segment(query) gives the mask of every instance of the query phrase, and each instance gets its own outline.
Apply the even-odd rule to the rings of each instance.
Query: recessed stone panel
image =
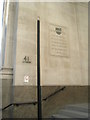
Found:
[[[50,24],[49,27],[49,31],[50,45],[50,54],[56,56],[64,57],[68,57],[69,56],[69,52],[68,39],[67,28],[63,26],[56,25]]]

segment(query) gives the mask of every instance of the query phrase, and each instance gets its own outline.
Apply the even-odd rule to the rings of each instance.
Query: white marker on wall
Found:
[[[27,75],[25,76],[24,77],[24,82],[27,83],[29,82],[29,78],[31,78]]]

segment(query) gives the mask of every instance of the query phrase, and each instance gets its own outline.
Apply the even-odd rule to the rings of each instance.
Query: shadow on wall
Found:
[[[53,96],[52,96],[45,101],[42,102],[42,106],[43,118],[45,118],[49,117],[53,114],[57,112],[59,110],[65,107],[66,105],[71,104],[84,103],[88,103],[88,87],[69,87],[69,86],[61,92],[59,92]],[[16,105],[9,108],[3,111],[3,118],[7,118],[11,116],[12,114],[13,118],[37,118],[37,104],[29,104],[31,105],[27,104],[23,104],[25,105]],[[37,95],[36,90],[38,88],[34,87],[15,87],[14,102],[15,103],[20,103],[27,102],[25,103],[32,102],[32,99],[35,101],[36,99],[36,93]],[[57,87],[55,86],[50,87],[52,86],[45,86],[43,87],[42,88],[42,98],[44,98],[52,93],[54,93],[60,86]],[[35,95],[33,96],[30,95]],[[26,91],[27,89],[27,93]],[[25,94],[26,92],[26,96]],[[31,99],[29,99],[30,97]],[[4,101],[4,98],[3,99]]]

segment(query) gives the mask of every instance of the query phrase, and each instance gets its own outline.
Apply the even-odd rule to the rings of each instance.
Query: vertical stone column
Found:
[[[6,42],[2,45],[5,45],[4,53],[5,53],[4,59],[4,63],[0,71],[0,77],[2,80],[2,108],[3,108],[12,103],[12,92],[13,76],[13,47],[14,43],[13,45],[14,41],[14,28],[15,24],[14,26],[15,21],[15,17],[16,3],[14,2],[10,2],[9,4],[8,19],[6,29],[6,40],[3,41]],[[5,18],[6,16],[3,18],[6,20]],[[4,117],[4,113],[3,111],[3,115]],[[2,37],[5,38],[5,36]],[[7,114],[9,112],[8,110]],[[6,5],[5,7],[7,7]],[[5,35],[4,33],[3,35]],[[5,9],[6,11],[6,8]],[[4,26],[5,28],[5,25]]]
[[[9,5],[9,9],[8,18],[7,28],[6,33],[6,43],[5,52],[5,56],[4,67],[7,68],[12,68],[13,66],[13,36],[14,32],[13,34],[14,30],[14,14],[15,16],[14,11],[14,4],[12,1]]]

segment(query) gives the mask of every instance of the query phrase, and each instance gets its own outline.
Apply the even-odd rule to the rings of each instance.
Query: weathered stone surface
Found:
[[[65,107],[66,105],[71,104],[88,103],[88,88],[86,87],[72,87],[68,86],[64,91],[60,92],[53,96],[48,99],[47,100],[42,102],[42,106],[43,118],[47,118],[54,114],[55,113],[59,110]],[[37,104],[35,105],[25,105],[15,106],[12,108],[11,106],[11,110],[10,112],[10,107],[4,111],[3,112],[3,118],[6,118],[11,116],[9,115],[13,115],[14,118],[37,118]],[[20,87],[16,87],[17,90],[18,88],[18,95],[17,92],[14,96],[15,101],[13,102],[19,103],[26,102],[31,102],[32,101],[30,97],[30,101],[29,100],[30,95],[32,95],[36,93],[34,92],[30,92],[32,93],[26,91],[26,93],[23,92],[24,89],[28,89],[24,87],[23,88],[22,92],[21,93],[21,89]],[[57,90],[60,86],[58,86],[58,88],[55,86],[47,86],[45,87],[46,86],[42,87],[42,98],[44,98],[52,93]],[[25,99],[25,96],[29,96],[27,97]],[[34,89],[31,87],[33,91],[35,88]]]
[[[16,12],[15,6],[11,2],[10,12],[9,16],[8,31],[5,55],[5,62],[4,67],[13,68],[13,71],[11,72],[8,71],[4,72],[2,79],[3,87],[3,107],[13,102],[17,103],[18,102],[31,102],[37,99],[37,66],[36,58],[37,56],[37,49],[36,45],[37,41],[37,20],[38,16],[40,17],[41,27],[40,37],[41,45],[41,76],[42,94],[42,98],[46,97],[55,91],[59,87],[64,85],[69,86],[66,90],[60,93],[49,99],[42,104],[43,110],[43,117],[47,117],[49,116],[59,109],[68,104],[81,103],[88,102],[88,88],[84,86],[89,85],[88,84],[88,33],[88,9],[87,4],[81,3],[25,3],[19,3],[17,16],[19,17],[14,19]],[[51,24],[58,27],[65,28],[65,32],[64,33],[68,36],[62,40],[66,40],[68,46],[67,49],[69,53],[68,57],[64,56],[63,58],[63,53],[58,56],[55,50],[54,55],[50,54],[50,46],[50,42],[52,35],[50,29],[49,30]],[[3,111],[3,117],[9,117],[13,114],[13,118],[37,118],[37,106],[24,106],[14,106],[14,110],[13,108]],[[31,63],[23,63],[24,56],[28,56]],[[28,83],[24,82],[24,76],[29,76],[30,78]],[[17,33],[14,30],[14,26],[18,24]],[[11,74],[8,77],[4,74]],[[58,37],[55,33],[53,37]],[[53,38],[54,42],[58,39]],[[75,87],[76,85],[78,86],[82,86],[84,87]],[[14,87],[12,88],[12,82]],[[75,86],[71,88],[70,86]],[[55,47],[54,45],[54,49],[56,49]],[[17,39],[16,41],[15,36]]]
[[[87,85],[88,83],[87,72],[88,74],[88,62],[87,64],[88,58],[88,8],[87,4],[75,3],[19,3],[18,25],[17,36],[16,60],[15,79],[15,85],[28,85],[32,86],[37,84],[36,73],[36,59],[37,55],[36,51],[37,37],[37,20],[38,16],[40,17],[41,29],[40,35],[41,49],[41,57],[40,55],[41,63],[41,84],[42,86],[47,85]],[[63,32],[63,27],[65,28],[63,33],[62,36],[63,40],[61,42],[64,41],[68,43],[64,44],[66,43],[60,43],[60,47],[58,47],[60,40],[60,39],[55,31],[52,34],[52,30],[50,30],[50,25],[52,24],[56,29],[56,26],[59,27],[61,26]],[[31,63],[23,63],[23,60],[26,55],[30,58]],[[24,76],[27,75],[30,77],[30,81],[26,84],[25,82],[24,84]],[[50,53],[50,47],[53,43],[54,45],[54,52],[53,49]],[[50,40],[54,40],[54,42],[50,42]],[[55,40],[57,43],[54,44]],[[67,53],[68,50],[68,56],[66,55]],[[64,49],[63,51],[59,49]],[[66,48],[66,52],[65,54],[65,50]],[[59,55],[57,54],[61,54],[61,56]],[[67,45],[67,47],[64,46]]]

